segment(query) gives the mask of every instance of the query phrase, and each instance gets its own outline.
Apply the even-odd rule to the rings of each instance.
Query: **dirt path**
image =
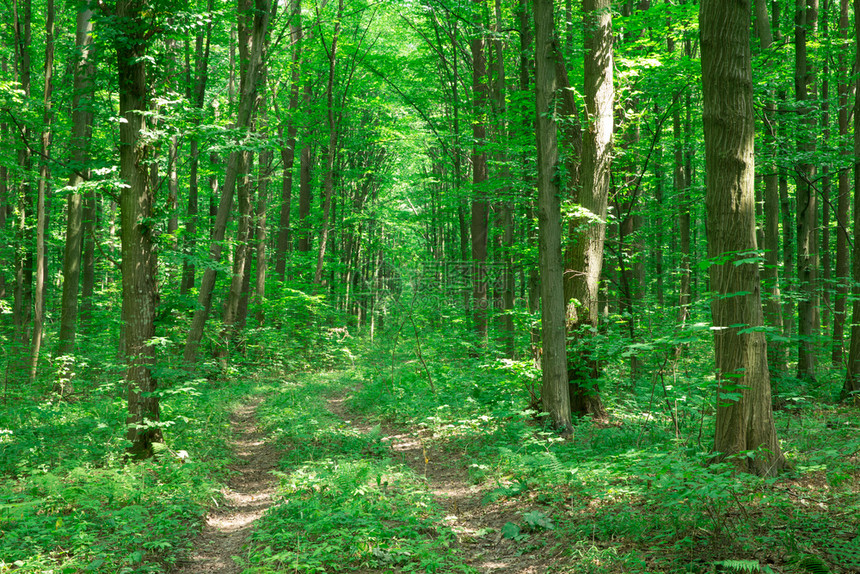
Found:
[[[388,442],[393,452],[415,472],[427,480],[428,488],[445,512],[445,524],[457,534],[457,551],[469,565],[484,574],[534,574],[545,571],[557,559],[556,553],[546,545],[523,553],[523,545],[502,537],[501,531],[506,522],[521,522],[521,512],[529,509],[523,507],[523,501],[500,502],[490,505],[482,505],[482,500],[491,487],[487,485],[475,485],[470,483],[466,466],[460,454],[435,446],[429,430],[421,428],[396,428],[382,425],[383,441]],[[374,426],[348,410],[348,396],[328,400],[330,410],[361,432],[367,432]]]
[[[193,549],[188,558],[178,564],[173,574],[238,574],[245,568],[232,557],[244,558],[243,547],[256,521],[271,504],[277,482],[269,472],[275,468],[281,454],[265,442],[264,437],[256,426],[255,412],[259,401],[241,405],[231,416],[234,437],[232,444],[238,460],[232,469],[236,472],[228,482],[228,486],[223,492],[227,505],[212,510],[207,517],[204,529],[194,542]]]

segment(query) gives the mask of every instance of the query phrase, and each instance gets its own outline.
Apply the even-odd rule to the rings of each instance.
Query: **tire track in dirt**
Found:
[[[178,563],[172,574],[238,574],[243,570],[244,546],[257,521],[272,504],[278,481],[270,474],[277,466],[281,453],[266,442],[265,437],[256,425],[256,409],[261,400],[257,399],[238,407],[230,417],[234,437],[231,442],[236,456],[236,462],[230,469],[236,472],[229,480],[226,488],[222,490],[226,504],[210,511],[202,531],[194,541],[193,548],[188,557]],[[232,557],[239,557],[239,562]]]

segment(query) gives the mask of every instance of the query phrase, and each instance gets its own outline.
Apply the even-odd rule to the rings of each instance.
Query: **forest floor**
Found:
[[[471,483],[466,462],[462,453],[438,444],[431,430],[421,426],[403,426],[381,425],[382,443],[388,444],[395,458],[405,464],[426,481],[427,488],[444,512],[445,526],[453,531],[457,537],[455,550],[462,561],[481,573],[505,574],[509,573],[532,574],[545,571],[560,553],[544,547],[542,552],[523,553],[522,548],[511,539],[502,537],[504,524],[518,521],[523,508],[513,504],[496,504],[489,507],[482,502],[492,490],[487,484],[477,485]],[[329,410],[361,433],[371,433],[374,423],[348,408],[349,388],[345,394],[328,400]]]
[[[256,398],[239,406],[230,417],[233,434],[232,445],[237,463],[230,469],[233,473],[223,491],[225,504],[215,508],[207,515],[204,528],[194,542],[192,553],[176,566],[175,574],[236,574],[244,569],[243,549],[256,522],[272,504],[277,482],[271,473],[277,466],[281,453],[270,445],[256,423],[256,409],[261,399]]]

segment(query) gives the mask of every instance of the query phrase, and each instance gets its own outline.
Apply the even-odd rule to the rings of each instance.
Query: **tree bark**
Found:
[[[846,378],[842,393],[843,399],[851,396],[856,397],[860,389],[860,193],[856,193],[860,185],[860,114],[854,112],[854,186],[853,255],[853,266],[852,270],[854,303],[852,307],[853,321],[851,327],[851,337]],[[860,63],[860,26],[855,26],[855,42],[856,48],[855,57]],[[854,8],[855,14],[860,13],[860,0],[854,0]],[[860,101],[860,95],[855,90],[855,111]]]
[[[591,357],[590,335],[596,330],[599,322],[599,283],[602,269],[610,180],[611,144],[614,127],[613,108],[614,104],[611,6],[609,0],[584,0],[585,43],[584,94],[588,125],[581,146],[581,186],[574,185],[574,202],[578,207],[578,213],[570,220],[567,263],[565,271],[565,292],[567,328],[570,341],[568,368],[571,409],[574,414],[601,417],[605,415],[597,386],[600,370],[598,362]],[[564,85],[564,100],[572,100],[565,108],[573,106],[572,91]],[[574,175],[577,169],[570,165],[567,172]],[[569,150],[569,154],[576,155],[575,150]]]
[[[748,0],[725,2],[721,0],[702,0],[699,16],[702,57],[703,107],[707,183],[706,202],[708,218],[708,254],[713,262],[710,267],[711,288],[715,295],[711,305],[712,310],[718,385],[715,448],[718,457],[729,460],[741,470],[768,476],[776,475],[785,465],[773,422],[765,335],[759,328],[763,325],[758,266],[755,262],[739,263],[757,249],[754,198],[754,123],[750,43],[751,7]],[[747,451],[756,451],[752,458],[741,455]]]
[[[338,127],[335,121],[334,98],[334,85],[337,60],[337,49],[344,4],[343,0],[339,0],[337,14],[330,49],[326,49],[329,61],[329,66],[326,92],[327,106],[327,123],[329,136],[326,154],[326,170],[324,178],[323,217],[321,228],[314,281],[318,285],[322,283],[322,275],[325,256],[331,224],[330,220],[334,181],[335,159],[337,153]],[[321,33],[321,41],[325,47],[325,39]]]
[[[555,59],[558,48],[556,44],[552,0],[534,0],[534,9],[536,49],[535,61],[536,71],[536,128],[538,159],[538,189],[539,257],[541,288],[541,305],[543,353],[541,362],[543,378],[541,392],[542,406],[555,427],[567,431],[572,428],[565,347],[563,268],[561,245],[560,191],[557,177],[558,167],[557,126],[554,105],[556,86]]]
[[[814,12],[807,3],[811,4],[817,0],[796,0],[795,25],[795,90],[801,126],[798,132],[797,150],[802,156],[796,167],[797,175],[797,276],[801,295],[798,302],[798,330],[799,348],[797,372],[800,380],[815,381],[816,359],[813,339],[816,333],[815,320],[818,305],[817,290],[817,246],[816,235],[818,220],[817,198],[811,184],[816,171],[810,160],[816,149],[814,134],[816,130],[812,104],[816,97],[813,83],[814,69],[807,53],[807,36],[814,33],[815,21]]]
[[[487,136],[487,106],[489,98],[489,86],[487,81],[486,36],[483,26],[480,22],[469,43],[472,57],[472,82],[473,104],[472,133],[473,140],[472,161],[473,181],[470,230],[471,237],[472,279],[472,300],[474,323],[474,328],[481,345],[485,343],[488,332],[487,264],[489,207],[484,187],[488,179]],[[481,18],[483,0],[473,0],[477,12]]]
[[[292,200],[293,170],[297,137],[297,128],[294,116],[298,111],[299,101],[301,54],[301,46],[303,34],[301,23],[301,0],[291,0],[290,27],[290,34],[292,49],[292,67],[289,106],[287,113],[287,120],[286,139],[281,150],[281,154],[283,174],[276,256],[276,274],[281,282],[286,281],[286,261],[291,241],[290,216]],[[281,137],[283,141],[283,131]]]
[[[833,347],[831,360],[834,367],[842,366],[844,358],[845,338],[844,334],[849,286],[849,269],[848,228],[850,197],[849,174],[848,170],[840,170],[837,181],[836,252],[835,277],[836,289],[834,304],[833,329]],[[838,127],[840,141],[847,141],[849,123],[848,112],[849,78],[848,59],[846,53],[849,49],[849,0],[840,0],[839,36],[842,47],[838,50],[837,63],[839,81],[837,85],[838,99]],[[839,152],[844,156],[851,155],[851,150],[845,145]]]
[[[122,262],[122,312],[128,393],[127,439],[132,442],[128,452],[136,457],[152,456],[154,442],[161,442],[161,430],[150,424],[159,421],[159,401],[156,392],[157,382],[151,370],[155,360],[155,349],[150,343],[155,334],[155,319],[158,302],[158,290],[156,282],[156,259],[154,231],[151,223],[154,195],[148,176],[148,147],[142,133],[146,128],[145,118],[148,107],[146,69],[146,46],[149,27],[141,17],[146,8],[142,0],[118,0],[116,7],[118,37],[115,43],[117,59],[120,113],[123,120],[120,124],[120,175],[125,184],[120,195]]]

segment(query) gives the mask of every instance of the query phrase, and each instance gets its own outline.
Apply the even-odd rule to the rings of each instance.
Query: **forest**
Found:
[[[0,572],[130,574],[397,572],[458,573],[860,573],[860,117],[856,115],[860,0],[380,0],[4,0],[0,52]]]

